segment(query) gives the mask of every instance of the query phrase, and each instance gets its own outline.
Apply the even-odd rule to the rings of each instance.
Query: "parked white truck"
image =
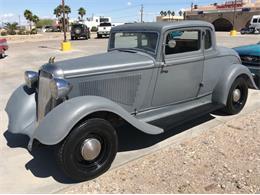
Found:
[[[105,23],[101,23],[98,27],[97,36],[97,38],[102,38],[104,36],[109,36],[112,26],[112,25],[111,23],[103,22]]]

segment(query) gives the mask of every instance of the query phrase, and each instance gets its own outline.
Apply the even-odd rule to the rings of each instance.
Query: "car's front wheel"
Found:
[[[58,164],[60,165],[65,174],[74,180],[79,181],[83,181],[92,179],[102,174],[109,169],[116,155],[117,151],[117,146],[118,144],[116,131],[109,122],[103,119],[95,118],[94,119],[90,119],[82,123],[75,127],[65,140],[58,146],[57,157]]]
[[[235,114],[237,114],[242,110],[246,103],[248,95],[248,87],[246,79],[243,77],[238,77],[234,82],[231,87],[229,93],[227,103],[225,108],[225,112],[232,115]]]

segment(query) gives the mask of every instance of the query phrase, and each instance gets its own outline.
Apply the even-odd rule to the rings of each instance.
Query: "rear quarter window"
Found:
[[[211,31],[210,30],[206,30],[205,32],[204,45],[204,46],[206,50],[211,48],[212,46],[212,42]]]

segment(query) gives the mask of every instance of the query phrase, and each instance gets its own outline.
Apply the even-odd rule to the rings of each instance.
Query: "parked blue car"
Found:
[[[255,44],[238,47],[234,48],[235,52],[236,50],[240,56],[243,65],[247,66],[250,70],[252,74],[256,84],[257,84],[258,88],[260,88],[260,41],[259,43]]]

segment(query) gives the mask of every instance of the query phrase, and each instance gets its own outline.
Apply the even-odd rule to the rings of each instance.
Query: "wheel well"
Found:
[[[89,120],[87,119],[98,118],[104,119],[107,120],[117,131],[117,126],[121,125],[126,122],[123,118],[116,114],[112,112],[106,111],[96,111],[98,112],[94,112],[84,117],[78,122],[76,124],[72,129],[76,126],[80,124],[84,121]]]
[[[255,88],[253,83],[252,82],[250,78],[247,74],[243,74],[239,75],[236,79],[240,77],[244,78],[247,82],[249,88]]]

